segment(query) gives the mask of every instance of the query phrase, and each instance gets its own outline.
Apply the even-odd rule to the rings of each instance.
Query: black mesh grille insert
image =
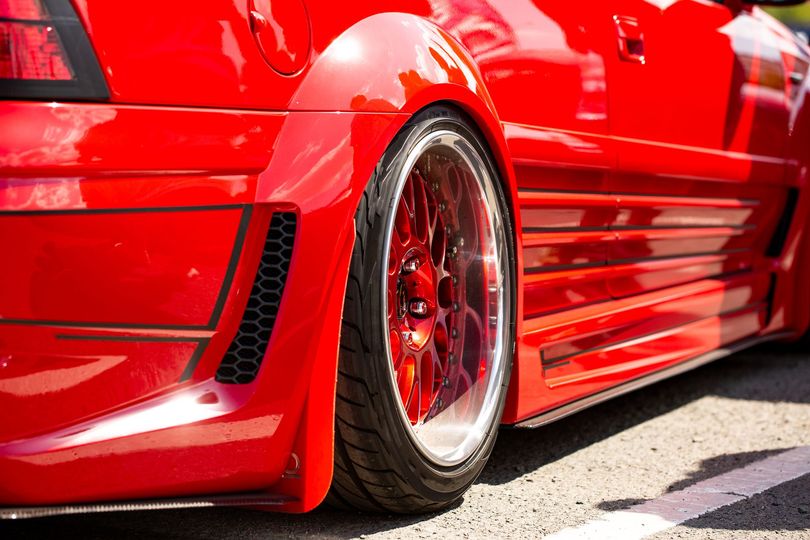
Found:
[[[271,335],[280,304],[292,254],[296,227],[296,215],[292,213],[275,213],[272,217],[262,256],[244,315],[236,335],[216,372],[216,380],[221,383],[234,384],[244,384],[252,382],[257,375]]]

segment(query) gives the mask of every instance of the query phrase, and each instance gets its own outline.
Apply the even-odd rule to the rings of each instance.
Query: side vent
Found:
[[[793,219],[798,201],[799,191],[795,188],[791,188],[788,192],[786,202],[781,216],[766,252],[767,257],[778,257],[782,254]]]
[[[228,384],[248,384],[256,378],[269,342],[279,309],[292,255],[296,226],[296,215],[292,213],[275,213],[271,220],[263,252],[251,293],[243,318],[236,335],[224,357],[216,373],[216,381]]]

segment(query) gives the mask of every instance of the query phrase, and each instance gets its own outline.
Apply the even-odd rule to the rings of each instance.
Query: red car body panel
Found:
[[[515,363],[503,423],[514,424],[749,338],[804,334],[810,321],[807,165],[810,131],[807,97],[808,49],[764,13],[734,2],[639,0],[596,2],[584,9],[544,1],[480,0],[357,3],[337,9],[317,0],[284,3],[204,1],[189,7],[148,1],[129,6],[125,18],[116,4],[99,0],[74,1],[106,79],[111,100],[101,103],[0,102],[0,292],[0,505],[29,505],[262,490],[289,497],[282,511],[306,511],[323,500],[331,480],[335,388],[340,320],[359,197],[386,147],[413,113],[435,102],[453,103],[478,124],[499,167],[516,233],[518,310]],[[247,384],[219,384],[214,376],[242,320],[272,216],[280,211],[297,215],[294,249],[275,326],[258,378]],[[288,33],[252,33],[250,9],[259,9]]]

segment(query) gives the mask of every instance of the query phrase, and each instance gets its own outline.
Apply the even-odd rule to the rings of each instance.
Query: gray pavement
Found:
[[[614,511],[675,491],[788,449],[810,445],[810,352],[784,352],[772,346],[739,354],[612,401],[535,431],[503,430],[487,469],[459,506],[440,514],[417,517],[347,513],[322,508],[303,516],[276,515],[247,510],[192,510],[71,516],[0,524],[0,538],[172,538],[228,538],[251,539],[285,537],[338,538],[535,538],[592,520],[607,511]],[[719,509],[654,536],[656,540],[669,538],[710,539],[810,538],[810,474],[785,483],[743,501]]]

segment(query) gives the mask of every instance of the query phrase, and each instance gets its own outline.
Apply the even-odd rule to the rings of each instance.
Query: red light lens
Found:
[[[0,79],[37,80],[69,81],[75,78],[55,27],[47,22],[47,14],[40,0],[0,0]]]
[[[41,21],[47,18],[46,12],[41,3],[41,0],[0,0],[0,19],[11,19],[24,20]]]
[[[0,78],[11,79],[44,80],[73,80],[73,74],[57,34],[55,28],[49,25],[0,21]]]

